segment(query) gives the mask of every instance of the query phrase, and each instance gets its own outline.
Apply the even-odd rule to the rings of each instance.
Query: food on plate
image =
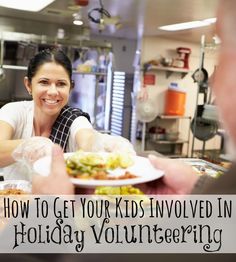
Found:
[[[31,183],[27,181],[23,180],[7,180],[5,181],[1,181],[0,184],[0,196],[3,195],[23,195],[30,194],[31,192]]]
[[[129,154],[125,154],[111,153],[102,155],[98,153],[90,153],[79,151],[74,154],[66,159],[66,164],[67,172],[71,177],[83,179],[111,180],[124,179],[128,179],[138,177],[126,170],[122,175],[118,176],[111,176],[109,171],[119,168],[123,169],[129,167],[134,163],[133,160]]]
[[[193,165],[192,167],[197,174],[200,175],[207,175],[217,178],[223,174],[224,172],[219,170],[215,170],[211,167],[206,165],[202,166],[204,165]]]
[[[138,203],[140,203],[141,200],[142,202],[143,208],[149,208],[149,204],[150,202],[149,197],[144,194],[140,189],[135,187],[131,185],[127,185],[127,186],[114,187],[110,186],[104,186],[96,187],[95,192],[94,190],[94,195],[96,195],[99,197],[105,197],[105,199],[108,199],[112,208],[112,204],[116,205],[116,202],[117,196],[121,196],[130,201],[134,201]],[[122,205],[122,202],[121,205],[123,209],[123,211],[126,207],[124,206],[125,200]]]
[[[97,195],[143,195],[144,193],[139,189],[130,185],[126,186],[116,187],[103,186],[99,187],[96,188],[94,193]]]
[[[126,168],[130,166],[134,163],[130,155],[128,154],[123,153],[123,154],[116,153],[112,153],[108,155],[106,162],[106,167],[109,169],[122,168]]]
[[[220,166],[225,167],[223,168],[229,169],[231,167],[232,163],[230,162],[226,162],[222,161],[220,164]]]
[[[28,194],[28,193],[21,189],[11,188],[7,188],[9,189],[4,189],[0,190],[0,195],[19,195]]]

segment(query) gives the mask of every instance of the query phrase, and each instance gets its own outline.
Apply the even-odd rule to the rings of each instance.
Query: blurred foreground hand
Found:
[[[74,187],[66,171],[65,161],[64,159],[63,152],[60,146],[55,144],[52,148],[52,153],[51,170],[50,175],[46,177],[38,175],[34,175],[33,177],[32,184],[32,193],[35,194],[56,195],[73,195],[74,193]]]
[[[150,154],[149,159],[153,166],[156,168],[164,171],[164,176],[160,179],[147,183],[137,186],[146,194],[180,194],[184,195],[186,194],[190,194],[195,184],[199,178],[199,175],[196,174],[192,168],[192,167],[178,160],[165,158],[159,158]]]

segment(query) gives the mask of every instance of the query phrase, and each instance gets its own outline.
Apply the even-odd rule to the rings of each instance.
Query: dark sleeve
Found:
[[[213,178],[205,175],[205,176],[200,177],[195,186],[192,192],[192,194],[236,194],[236,165],[234,165],[229,171],[222,175],[218,178]]]
[[[194,187],[192,191],[192,194],[205,194],[203,193],[208,186],[210,186],[210,184],[215,182],[213,178],[207,175],[204,175],[200,176]]]

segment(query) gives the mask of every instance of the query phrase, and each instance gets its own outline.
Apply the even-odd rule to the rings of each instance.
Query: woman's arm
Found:
[[[119,152],[135,154],[134,148],[133,147],[131,143],[126,139],[122,137],[118,136],[114,136],[106,134],[103,134],[99,132],[92,128],[92,126],[85,117],[78,117],[73,123],[71,129],[72,138],[73,137],[75,137],[75,142],[77,145],[77,149],[80,149],[85,151],[96,152],[102,151],[109,152]]]
[[[4,167],[11,164],[15,162],[13,158],[12,157],[12,153],[15,148],[23,141],[21,140],[11,140],[13,136],[13,130],[12,126],[5,122],[0,120],[0,131],[1,129],[0,136],[0,167]]]
[[[78,149],[81,149],[85,151],[96,152],[102,151],[105,152],[128,153],[129,154],[135,155],[136,153],[132,145],[127,139],[120,136],[116,136],[105,134],[103,134],[93,129],[85,129],[85,128],[77,131],[76,137],[77,141]]]
[[[79,129],[76,134],[76,142],[79,150],[80,149],[86,151],[93,151],[93,147],[95,140],[96,135],[96,131],[94,129],[90,128],[82,128],[84,129]]]

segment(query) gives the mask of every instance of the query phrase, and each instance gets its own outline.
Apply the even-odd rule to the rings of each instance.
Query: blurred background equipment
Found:
[[[141,150],[144,151],[145,151],[145,145],[146,127],[146,123],[153,121],[157,116],[158,114],[157,102],[155,98],[156,97],[147,96],[146,99],[138,99],[137,97],[136,106],[136,114],[137,120],[141,121],[143,123],[142,130],[142,139]]]
[[[200,60],[199,67],[192,76],[193,80],[198,84],[198,90],[197,94],[195,114],[191,124],[191,130],[193,134],[192,147],[191,155],[193,158],[194,146],[194,139],[196,138],[203,142],[202,147],[202,158],[205,153],[206,142],[212,138],[217,134],[218,128],[218,119],[215,105],[211,105],[212,92],[208,87],[208,73],[204,66],[205,51],[206,47],[205,39],[205,35],[202,35],[201,39],[200,54]],[[199,94],[203,94],[203,104],[199,104]]]
[[[136,108],[137,119],[142,122],[145,123],[153,121],[157,116],[158,115],[157,106],[157,101],[149,96],[148,97],[146,100],[143,100],[137,99]]]
[[[110,130],[112,135],[116,135],[126,137],[124,138],[130,139],[131,134],[132,114],[132,99],[131,94],[133,89],[134,75],[132,74],[120,71],[114,71],[112,75],[112,88],[111,92],[110,125]]]
[[[173,66],[186,69],[189,69],[189,57],[191,53],[191,49],[189,48],[184,47],[180,47],[176,49],[178,54],[179,54],[179,57],[174,60],[180,64],[173,65]]]
[[[89,0],[74,0],[75,4],[76,4],[80,6],[87,6],[89,2]]]
[[[100,7],[95,8],[91,9],[88,13],[88,17],[90,21],[98,25],[98,29],[101,31],[104,30],[107,25],[113,25],[118,29],[122,26],[120,22],[120,17],[118,16],[111,16],[111,14],[105,9],[103,5],[102,0],[99,0]]]
[[[5,40],[1,39],[1,44],[0,49],[1,47],[0,54],[0,82],[4,80],[5,78],[5,72],[3,68],[3,64],[4,50],[4,41]]]

